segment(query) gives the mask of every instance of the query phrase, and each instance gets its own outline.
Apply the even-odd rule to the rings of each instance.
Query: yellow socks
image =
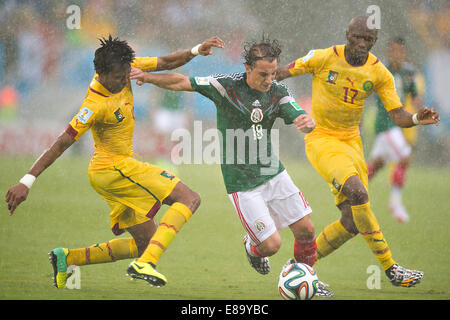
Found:
[[[177,202],[170,206],[169,208],[163,216],[155,233],[146,249],[137,262],[146,262],[155,265],[162,254],[170,244],[184,224],[185,224],[192,215],[192,213],[188,207],[181,203]]]
[[[372,211],[369,202],[362,205],[352,206],[353,219],[358,230],[363,237],[370,248],[384,269],[385,270],[392,266],[395,262],[392,258],[391,252],[387,243],[383,236],[376,218]]]
[[[102,263],[125,259],[138,258],[138,250],[133,238],[120,238],[111,240],[105,243],[93,245],[89,247],[76,249],[70,249],[67,258],[67,265],[75,265],[80,266],[90,264]],[[191,217],[192,213],[188,207],[181,203],[175,203],[166,211],[161,220],[159,226],[146,249],[137,262],[150,262],[156,265],[158,260],[164,251],[170,244],[180,229],[187,221]]]
[[[67,265],[75,265],[79,266],[89,264],[112,262],[123,259],[136,258],[138,257],[138,252],[137,247],[133,238],[122,238],[111,240],[105,243],[97,244],[86,248],[74,249],[70,249],[67,258]]]
[[[316,240],[317,246],[317,256],[316,261],[328,255],[337,249],[347,241],[352,238],[356,235],[349,232],[345,229],[339,220],[338,220],[324,228],[322,232],[319,235]]]

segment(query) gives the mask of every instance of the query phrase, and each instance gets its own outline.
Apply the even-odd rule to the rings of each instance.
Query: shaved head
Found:
[[[374,31],[376,34],[378,31],[377,29],[373,27],[369,27],[369,25],[368,21],[370,17],[369,15],[365,14],[366,15],[361,15],[353,18],[350,22],[348,26],[347,31],[352,30],[357,30]]]
[[[347,61],[352,65],[357,66],[363,65],[366,61],[368,57],[369,52],[375,43],[377,39],[378,30],[375,28],[370,28],[368,24],[369,15],[360,15],[352,19],[349,24],[346,32],[347,44],[345,49],[345,53]]]

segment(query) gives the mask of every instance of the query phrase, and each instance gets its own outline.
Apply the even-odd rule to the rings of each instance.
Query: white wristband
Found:
[[[419,115],[416,113],[414,113],[412,117],[412,121],[414,124],[415,125],[419,125],[419,121],[417,117]]]
[[[25,175],[19,182],[23,184],[29,188],[30,189],[36,179],[36,177],[30,174],[25,174]]]
[[[200,44],[199,44],[195,46],[191,49],[191,53],[195,56],[197,56],[199,53],[199,47],[202,45]]]

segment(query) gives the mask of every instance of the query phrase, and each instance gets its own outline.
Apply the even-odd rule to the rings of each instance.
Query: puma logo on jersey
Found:
[[[354,85],[354,82],[348,77],[345,79],[350,82],[353,88]]]

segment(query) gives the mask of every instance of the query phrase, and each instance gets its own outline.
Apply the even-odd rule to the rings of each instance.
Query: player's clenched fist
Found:
[[[298,130],[304,133],[308,133],[312,131],[315,127],[315,122],[311,116],[307,114],[303,114],[294,119],[294,123],[296,126],[297,130]]]

